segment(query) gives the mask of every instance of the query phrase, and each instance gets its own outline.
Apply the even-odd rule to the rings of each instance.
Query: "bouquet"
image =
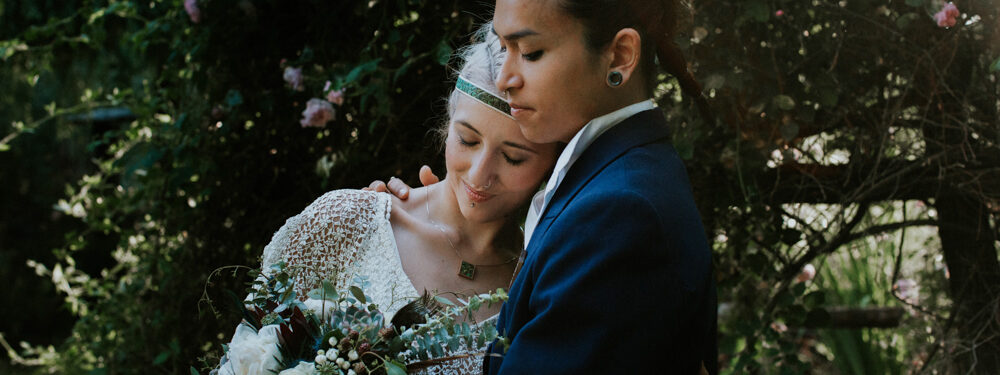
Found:
[[[272,275],[259,275],[251,285],[249,299],[240,303],[243,319],[230,343],[223,346],[226,353],[219,367],[211,374],[263,374],[296,375],[315,374],[330,375],[405,374],[409,371],[476,354],[447,355],[463,347],[473,350],[497,338],[496,328],[488,323],[474,328],[466,322],[458,322],[457,317],[469,316],[484,303],[491,304],[504,301],[507,297],[503,290],[471,297],[460,306],[443,297],[426,295],[400,309],[390,323],[385,322],[384,316],[365,294],[366,280],[359,278],[345,291],[337,291],[330,280],[323,281],[322,286],[309,292],[305,301],[300,301],[294,290],[294,276],[285,270],[285,263],[279,263],[271,267]]]

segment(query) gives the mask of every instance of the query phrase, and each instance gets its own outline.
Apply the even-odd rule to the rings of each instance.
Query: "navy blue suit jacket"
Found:
[[[505,354],[502,342],[494,342],[484,361],[485,374],[579,374],[602,373],[629,374],[697,374],[702,361],[712,374],[717,373],[716,316],[716,294],[712,271],[711,254],[683,163],[669,142],[669,131],[660,109],[640,112],[607,131],[585,150],[566,175],[544,211],[529,244],[525,262],[515,280],[499,315],[498,330],[511,344]]]

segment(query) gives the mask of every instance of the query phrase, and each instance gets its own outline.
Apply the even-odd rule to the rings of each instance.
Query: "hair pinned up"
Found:
[[[650,95],[655,87],[657,74],[655,61],[658,56],[660,65],[666,72],[676,77],[683,91],[695,100],[703,117],[708,120],[712,118],[706,97],[702,94],[702,88],[687,68],[687,64],[680,50],[673,41],[676,31],[680,2],[676,0],[559,0],[561,8],[570,16],[579,20],[583,26],[585,39],[592,51],[607,46],[621,29],[632,28],[638,31],[642,40],[640,67]]]

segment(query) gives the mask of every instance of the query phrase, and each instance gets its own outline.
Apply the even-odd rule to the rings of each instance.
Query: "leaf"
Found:
[[[778,95],[773,98],[772,102],[782,110],[792,110],[795,106],[795,101],[790,96],[786,95]]]
[[[349,289],[352,294],[359,302],[363,304],[366,303],[366,299],[364,294],[363,292],[359,287],[355,286],[351,286]]]
[[[998,57],[991,65],[989,69],[991,73],[992,72],[1000,71],[1000,57]]]
[[[348,73],[344,80],[345,85],[349,83],[353,82],[357,80],[363,75],[374,71],[377,67],[381,59],[377,58],[357,66]]]
[[[193,375],[200,375],[200,374],[196,368],[192,366],[190,368],[190,374]]]
[[[434,299],[440,303],[444,304],[448,306],[455,306],[455,304],[451,301],[443,297],[439,296],[434,296]]]
[[[169,357],[169,352],[165,351],[161,352],[155,359],[154,358],[153,365],[159,365],[164,363]]]
[[[390,360],[388,361],[384,361],[383,363],[385,367],[387,375],[406,375],[406,371],[404,365],[395,361]]]

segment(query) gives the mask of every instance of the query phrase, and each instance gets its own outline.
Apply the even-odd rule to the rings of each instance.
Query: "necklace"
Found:
[[[430,186],[425,191],[425,208],[428,222],[429,222],[442,233],[449,244],[454,251],[456,255],[461,261],[461,263],[457,274],[461,277],[470,280],[474,280],[476,273],[478,267],[494,267],[508,264],[518,259],[520,255],[512,257],[512,258],[504,262],[496,264],[473,264],[464,260],[459,251],[447,234],[445,230],[432,219],[429,208],[429,200]]]

